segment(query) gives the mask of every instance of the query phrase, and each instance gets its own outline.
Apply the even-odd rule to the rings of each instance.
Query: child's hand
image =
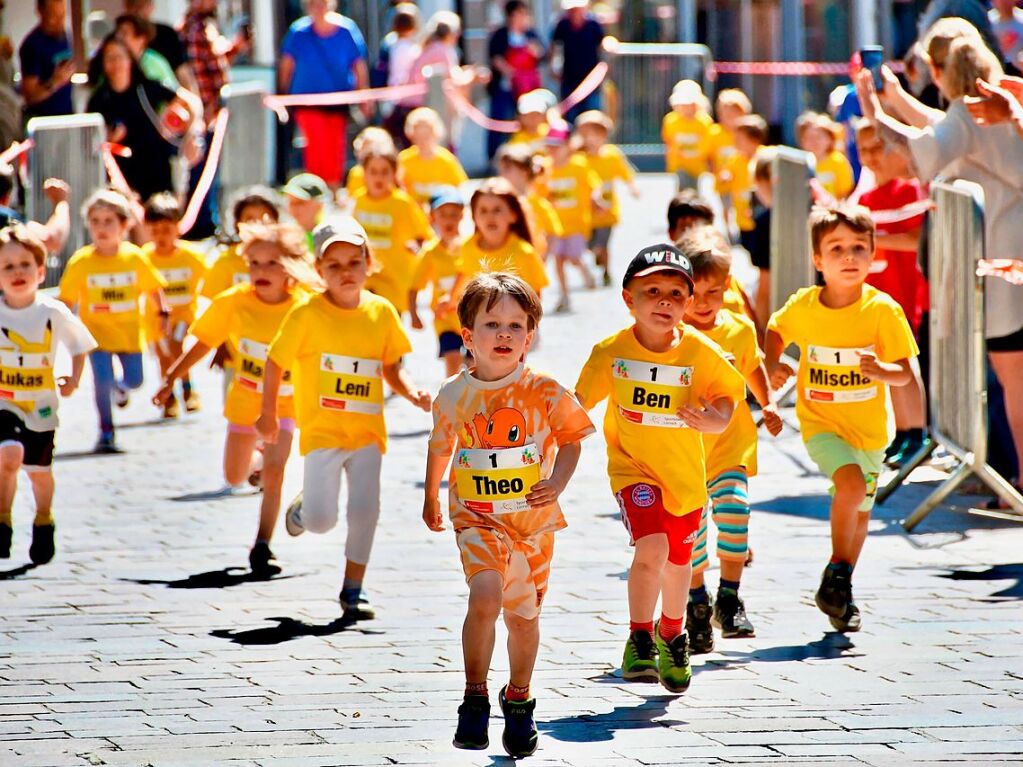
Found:
[[[549,506],[557,501],[564,488],[555,483],[550,479],[541,481],[530,488],[530,492],[526,495],[525,499],[531,508],[541,508]]]
[[[255,427],[259,435],[266,444],[273,444],[277,442],[279,431],[279,421],[276,416],[269,416],[266,414],[261,414],[257,420]]]
[[[57,380],[59,391],[62,397],[69,397],[78,387],[78,381],[74,380],[71,376],[60,376]]]
[[[762,408],[762,413],[764,421],[764,425],[768,432],[773,436],[777,436],[781,431],[783,427],[783,422],[779,414],[775,403],[770,403]]]
[[[424,326],[423,323],[416,310],[414,308],[410,310],[410,323],[412,328],[416,330],[422,330]]]
[[[786,382],[795,372],[791,366],[785,363],[780,363],[770,372],[770,382],[772,389],[776,390],[782,387]]]
[[[701,397],[700,402],[703,407],[697,408],[687,404],[679,408],[677,415],[686,425],[702,433],[719,433],[727,427],[731,416],[726,417],[712,406],[710,402]]]
[[[880,378],[885,374],[885,370],[878,361],[874,354],[867,352],[862,352],[860,355],[860,362],[859,369],[861,374],[871,379]]]
[[[427,527],[432,531],[439,532],[444,530],[442,513],[438,499],[435,497],[424,499],[422,518]]]
[[[411,391],[409,395],[409,401],[417,407],[426,412],[431,412],[432,404],[432,396],[429,391],[423,390],[418,390],[416,391]]]
[[[66,182],[58,178],[48,178],[44,183],[44,193],[51,205],[55,206],[60,203],[68,201],[70,196],[70,187]]]
[[[226,343],[217,348],[212,358],[210,365],[211,368],[224,368],[226,363],[230,362],[232,358]]]
[[[172,394],[174,384],[170,381],[164,380],[161,385],[160,389],[155,393],[152,399],[152,403],[158,407],[163,406]]]

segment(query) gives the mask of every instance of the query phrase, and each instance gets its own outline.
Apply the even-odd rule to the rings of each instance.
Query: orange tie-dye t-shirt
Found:
[[[535,483],[551,475],[558,446],[574,443],[595,432],[594,425],[573,395],[547,375],[537,374],[521,363],[508,377],[492,382],[479,381],[466,370],[444,383],[433,405],[434,426],[430,439],[430,451],[439,455],[453,455],[449,484],[449,513],[455,531],[478,526],[497,529],[518,541],[563,528],[567,526],[558,503],[538,509],[528,508],[523,499]]]

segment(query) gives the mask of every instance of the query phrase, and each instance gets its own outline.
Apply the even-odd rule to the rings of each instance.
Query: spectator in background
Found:
[[[66,182],[57,178],[48,178],[44,183],[44,193],[53,207],[51,215],[45,224],[33,221],[25,222],[21,214],[9,206],[14,189],[15,171],[11,165],[3,164],[0,168],[0,228],[19,223],[27,223],[30,229],[44,244],[49,253],[58,253],[65,247],[70,231],[70,209],[68,201],[70,194],[70,188]]]
[[[552,38],[552,46],[560,51],[560,95],[563,100],[573,92],[599,62],[601,46],[605,34],[602,26],[588,10],[588,0],[562,0],[561,4],[564,14],[555,27]],[[571,123],[579,113],[601,107],[599,87],[569,110],[565,117]]]
[[[393,86],[405,85],[409,82],[413,65],[423,51],[418,41],[419,13],[418,8],[412,3],[399,3],[393,10],[392,31],[387,35],[381,48],[380,59],[387,59],[386,79],[380,85]],[[413,108],[408,100],[401,100],[390,105],[384,121],[384,127],[389,132],[398,148],[403,149],[410,145],[404,129],[405,119]]]
[[[336,12],[336,0],[305,0],[304,7],[308,15],[292,23],[282,43],[277,85],[281,93],[300,94],[326,93],[367,88],[369,84],[366,46],[361,32],[354,21]],[[320,177],[334,190],[341,186],[346,160],[347,106],[330,107],[303,107],[295,110],[295,122],[305,138],[304,166],[307,171]],[[359,106],[368,119],[372,114],[372,104],[364,103]]]
[[[505,5],[506,24],[494,31],[489,40],[488,47],[489,64],[492,74],[489,86],[491,118],[497,120],[513,120],[516,115],[516,102],[519,96],[542,87],[542,80],[539,68],[547,53],[541,38],[533,26],[532,19],[527,3],[523,0],[508,0]],[[488,157],[492,158],[508,135],[502,132],[490,131],[488,135]]]
[[[188,64],[184,46],[178,32],[170,25],[152,20],[154,5],[153,0],[124,0],[124,14],[132,15],[152,24],[154,34],[147,44],[149,49],[159,54],[167,61],[174,73],[177,81],[189,89],[197,92],[197,87]]]
[[[992,30],[988,15],[987,4],[981,0],[932,0],[919,18],[917,26],[920,40],[923,40],[935,23],[944,18],[962,18],[969,22],[977,31],[982,38],[986,46],[996,55],[1001,56],[998,43]]]
[[[0,146],[6,147],[23,135],[21,108],[21,100],[14,86],[14,47],[10,37],[2,32],[4,0],[0,0]]]
[[[1015,0],[993,0],[989,16],[992,30],[999,44],[1003,60],[1018,74],[1023,64],[1023,9],[1018,8]]]
[[[69,114],[74,112],[71,81],[75,68],[69,35],[66,29],[67,9],[66,0],[37,0],[36,7],[40,22],[25,38],[19,50],[22,76],[22,92],[25,103],[25,118]]]
[[[141,70],[147,79],[152,80],[175,92],[180,86],[174,71],[168,61],[159,53],[148,47],[155,33],[153,25],[149,22],[135,16],[123,15],[116,18],[114,33],[119,39],[124,41],[139,64]],[[96,83],[99,79],[93,77],[93,67],[97,66],[102,71],[102,63],[98,55],[90,63],[90,81]]]

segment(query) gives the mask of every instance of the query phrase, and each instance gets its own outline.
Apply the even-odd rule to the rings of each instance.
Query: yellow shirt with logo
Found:
[[[665,145],[667,172],[682,171],[692,176],[697,176],[708,171],[712,154],[711,131],[714,124],[710,116],[703,112],[698,112],[694,118],[684,117],[673,110],[662,119],[662,139]]]
[[[238,253],[239,244],[235,243],[228,246],[209,266],[204,279],[200,293],[202,297],[211,299],[223,291],[236,285],[249,282],[249,268],[246,259]]]
[[[406,311],[408,294],[420,244],[432,238],[433,233],[423,209],[405,192],[395,189],[387,196],[373,199],[365,190],[356,194],[353,212],[353,216],[366,229],[371,252],[380,265],[380,271],[370,276],[365,288],[389,300],[400,313]]]
[[[167,284],[164,289],[165,303],[170,310],[169,325],[171,336],[175,334],[179,326],[186,328],[195,320],[199,290],[207,271],[206,262],[201,253],[190,244],[178,241],[173,252],[166,255],[157,254],[152,243],[147,243],[142,249],[149,262],[162,276]],[[162,337],[159,307],[150,300],[146,300],[146,334],[149,341],[156,342]]]
[[[916,356],[919,351],[903,310],[893,298],[871,286],[864,284],[860,301],[840,309],[830,309],[820,302],[822,288],[815,286],[798,290],[770,319],[768,329],[779,334],[785,344],[795,343],[800,351],[796,410],[804,442],[820,433],[835,433],[855,448],[869,451],[884,449],[889,443],[886,385],[863,376],[859,371],[861,352],[870,351],[881,361],[889,363]]]
[[[708,479],[712,480],[727,470],[739,466],[745,466],[747,476],[752,477],[757,473],[757,429],[748,403],[744,397],[737,403],[728,427],[721,434],[703,434]],[[719,313],[714,327],[702,332],[722,349],[726,358],[747,381],[762,363],[763,355],[758,345],[755,326],[747,317],[723,309]]]
[[[848,159],[841,151],[834,150],[816,165],[816,177],[822,187],[838,200],[842,200],[850,195],[855,187],[854,172]]]
[[[515,235],[511,233],[504,245],[497,250],[483,250],[480,246],[477,234],[470,238],[462,247],[462,259],[465,273],[471,278],[484,272],[510,272],[519,276],[539,294],[550,283],[543,264],[535,250],[531,245]]]
[[[593,197],[602,187],[602,181],[582,154],[575,153],[567,163],[559,167],[552,165],[546,180],[547,195],[557,215],[563,230],[563,236],[580,235],[589,238],[593,227]]]
[[[399,176],[403,189],[426,209],[440,187],[449,186],[458,187],[468,179],[463,167],[453,153],[444,147],[436,146],[432,157],[428,158],[423,157],[418,147],[412,146],[399,153],[398,160]]]
[[[609,209],[603,210],[594,208],[592,226],[596,228],[604,228],[614,226],[620,219],[620,203],[615,188],[616,181],[628,182],[634,178],[635,172],[631,164],[619,148],[611,144],[605,144],[595,153],[585,153],[584,157],[601,181],[600,196]]]
[[[459,276],[465,272],[461,259],[462,241],[457,241],[449,246],[436,237],[423,247],[413,278],[412,290],[421,291],[429,284],[432,290],[431,306],[434,316],[434,328],[438,336],[445,332],[459,333],[461,329],[456,310],[458,296],[453,294]],[[441,311],[438,306],[441,299],[446,297],[452,304],[446,311]]]
[[[289,311],[306,297],[304,293],[292,293],[282,303],[270,304],[261,301],[251,284],[240,284],[217,295],[206,309],[190,327],[190,332],[198,341],[212,348],[228,342],[233,350],[235,374],[231,381],[224,404],[224,415],[229,423],[246,426],[254,425],[261,412],[263,384],[268,348]],[[290,371],[285,367],[277,409],[278,417],[294,418],[293,390]]]
[[[604,425],[608,454],[608,470],[612,491],[616,494],[625,487],[640,482],[653,483],[662,489],[666,509],[678,517],[702,508],[707,499],[704,444],[701,433],[684,426],[676,414],[681,405],[701,406],[700,398],[711,401],[724,397],[737,402],[745,396],[745,385],[741,375],[725,358],[719,346],[697,331],[680,326],[681,338],[674,348],[665,352],[652,352],[639,343],[631,326],[595,345],[580,374],[575,391],[584,407],[591,408],[607,397],[608,402]]]
[[[314,450],[332,448],[350,451],[377,444],[382,452],[386,449],[386,429],[383,411],[384,395],[383,366],[396,363],[412,349],[393,303],[363,290],[358,308],[343,309],[333,305],[324,294],[316,295],[295,307],[288,315],[270,347],[269,357],[283,369],[291,369],[293,374],[300,451],[303,456]]]
[[[99,350],[124,353],[141,352],[143,348],[141,298],[146,294],[166,287],[163,278],[152,266],[141,250],[131,243],[122,242],[116,254],[111,256],[98,255],[91,244],[80,249],[70,258],[60,282],[59,296],[62,301],[77,308],[79,316],[97,342]]]

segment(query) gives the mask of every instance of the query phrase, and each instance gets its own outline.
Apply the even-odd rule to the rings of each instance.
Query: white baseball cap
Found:
[[[589,3],[589,0],[561,0],[561,8],[565,11],[580,8],[588,7]]]
[[[337,243],[346,243],[361,247],[368,244],[369,240],[366,232],[362,225],[354,218],[350,216],[338,216],[326,219],[312,230],[312,235],[317,255],[322,256],[330,245]]]
[[[676,83],[669,98],[669,103],[672,107],[680,105],[691,104],[699,104],[703,97],[702,87],[694,80],[686,79]]]

